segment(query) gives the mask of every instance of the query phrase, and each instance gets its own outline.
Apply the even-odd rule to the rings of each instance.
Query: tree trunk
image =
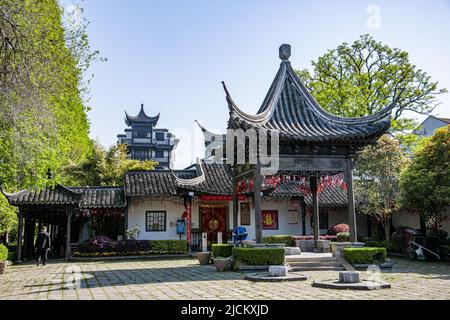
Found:
[[[390,220],[389,218],[385,218],[382,223],[385,233],[385,240],[389,242],[390,240]]]

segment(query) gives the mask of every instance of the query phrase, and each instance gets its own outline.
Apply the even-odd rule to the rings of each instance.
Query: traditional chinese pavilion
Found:
[[[237,163],[236,159],[227,159],[227,163],[232,163],[233,179],[233,204],[234,220],[237,221],[238,197],[241,192],[252,194],[255,208],[256,230],[256,241],[261,242],[262,238],[261,205],[263,195],[270,194],[270,184],[275,194],[279,193],[281,184],[292,182],[302,187],[296,189],[299,198],[303,198],[306,193],[312,200],[312,215],[315,239],[319,240],[319,195],[325,186],[345,188],[347,194],[348,220],[350,227],[351,240],[355,241],[357,235],[352,171],[354,159],[359,149],[374,142],[390,128],[390,112],[394,106],[393,103],[374,115],[358,118],[345,118],[334,115],[324,110],[309,92],[290,64],[291,46],[284,43],[279,49],[280,67],[261,106],[256,114],[248,114],[238,107],[223,83],[229,110],[228,129],[259,132],[276,133],[279,138],[279,159],[278,170],[275,175],[265,176],[262,171],[260,146],[257,151],[256,163],[250,163],[248,140],[245,144],[246,152],[246,163]],[[217,139],[227,140],[225,136],[212,133],[203,128],[207,145]],[[216,150],[215,157],[219,160],[227,156],[222,153],[230,146]],[[231,143],[235,150],[241,146],[239,141],[233,139]],[[263,192],[263,187],[268,184],[269,188]]]

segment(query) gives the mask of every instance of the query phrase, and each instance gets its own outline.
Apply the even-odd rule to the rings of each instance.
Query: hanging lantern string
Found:
[[[272,175],[263,177],[262,186],[263,189],[277,189],[282,183],[287,183],[294,186],[300,192],[304,194],[309,194],[311,193],[309,176],[303,175],[283,174],[281,175]],[[326,188],[333,188],[337,186],[346,191],[347,191],[347,185],[345,181],[343,172],[338,174],[328,175],[320,175],[318,183],[318,193],[322,192]],[[250,193],[254,191],[254,178],[248,178],[238,182],[236,186],[236,190],[238,194]]]

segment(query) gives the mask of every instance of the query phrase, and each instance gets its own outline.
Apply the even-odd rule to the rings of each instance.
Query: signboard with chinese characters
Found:
[[[278,230],[278,211],[276,210],[263,210],[261,211],[262,219],[262,229],[265,230]]]
[[[298,211],[296,210],[289,210],[288,213],[288,224],[298,224]]]
[[[241,225],[249,225],[251,224],[250,219],[250,204],[247,202],[245,202],[240,204],[241,206],[240,215]]]
[[[323,171],[345,171],[346,159],[342,158],[326,157],[297,157],[280,157],[280,170],[288,170]]]

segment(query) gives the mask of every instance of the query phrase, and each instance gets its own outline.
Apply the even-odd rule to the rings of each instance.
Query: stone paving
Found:
[[[311,286],[312,280],[338,279],[337,271],[313,271],[301,273],[308,276],[308,281],[271,283],[263,282],[251,282],[244,279],[244,273],[234,272],[217,273],[214,266],[200,266],[196,259],[180,259],[178,260],[139,260],[96,262],[66,263],[61,261],[50,262],[47,266],[37,266],[30,264],[10,266],[4,275],[0,275],[0,299],[25,299],[29,300],[42,299],[120,299],[245,299],[414,299],[450,299],[450,263],[413,262],[402,259],[394,259],[394,268],[390,271],[382,271],[381,279],[392,284],[392,289],[364,291],[339,290],[315,288]],[[367,274],[362,271],[362,279],[367,278]]]

